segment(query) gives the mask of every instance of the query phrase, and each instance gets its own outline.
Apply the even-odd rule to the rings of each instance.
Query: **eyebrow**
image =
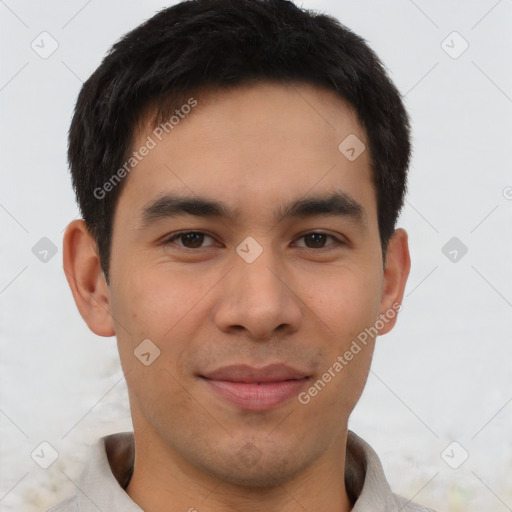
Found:
[[[240,216],[240,212],[219,201],[201,197],[166,194],[145,206],[142,211],[141,229],[147,227],[153,223],[166,219],[187,215],[205,218],[234,219]],[[338,216],[348,218],[363,224],[367,218],[366,210],[360,203],[344,192],[333,192],[335,193],[316,196],[306,196],[283,206],[278,206],[274,212],[274,218],[277,223],[289,218],[299,218],[321,216]]]

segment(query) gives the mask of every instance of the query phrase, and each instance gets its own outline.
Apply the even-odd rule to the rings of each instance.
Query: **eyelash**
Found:
[[[316,248],[302,247],[300,248],[315,250],[317,251],[322,250],[328,250],[333,246],[341,246],[347,244],[341,240],[333,235],[325,232],[319,231],[312,231],[303,234],[298,237],[298,239],[317,234],[318,235],[322,235],[328,238],[331,238],[334,242],[324,247]],[[173,243],[182,236],[191,234],[202,235],[209,237],[213,240],[215,239],[212,236],[204,232],[200,231],[181,231],[167,238],[162,242],[164,246],[166,246],[171,243]],[[199,249],[203,249],[206,247],[191,248],[180,246],[180,249],[183,249],[193,251]]]

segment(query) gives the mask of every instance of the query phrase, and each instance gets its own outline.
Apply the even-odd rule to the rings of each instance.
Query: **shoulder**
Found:
[[[345,478],[347,489],[351,491],[351,495],[357,497],[353,512],[366,512],[379,510],[379,512],[436,512],[431,509],[393,493],[385,476],[381,462],[377,454],[368,443],[351,431],[349,431],[347,441],[346,468]]]
[[[78,506],[76,496],[73,496],[47,510],[47,512],[78,512]]]
[[[405,498],[395,494],[393,494],[393,507],[386,510],[395,510],[403,512],[437,512],[432,509],[413,502]]]

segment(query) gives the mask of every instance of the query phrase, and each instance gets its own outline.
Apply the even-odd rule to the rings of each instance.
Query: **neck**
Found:
[[[147,512],[224,512],[236,510],[247,512],[304,512],[304,510],[321,510],[327,512],[347,512],[352,509],[345,485],[345,458],[347,438],[347,429],[343,430],[325,454],[289,481],[266,487],[243,486],[232,482],[229,474],[220,479],[192,465],[181,457],[164,441],[149,435],[147,428],[135,431],[135,458],[133,475],[126,490],[131,499]]]

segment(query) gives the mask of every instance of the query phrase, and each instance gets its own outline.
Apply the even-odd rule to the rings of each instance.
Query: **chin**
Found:
[[[217,454],[215,463],[207,464],[203,456],[201,463],[204,471],[221,480],[225,484],[242,487],[246,489],[270,490],[283,485],[292,480],[307,469],[317,458],[312,455],[305,458],[301,450],[291,449],[286,453],[267,448],[265,453],[260,452],[254,445],[248,443],[237,451],[226,454]]]

